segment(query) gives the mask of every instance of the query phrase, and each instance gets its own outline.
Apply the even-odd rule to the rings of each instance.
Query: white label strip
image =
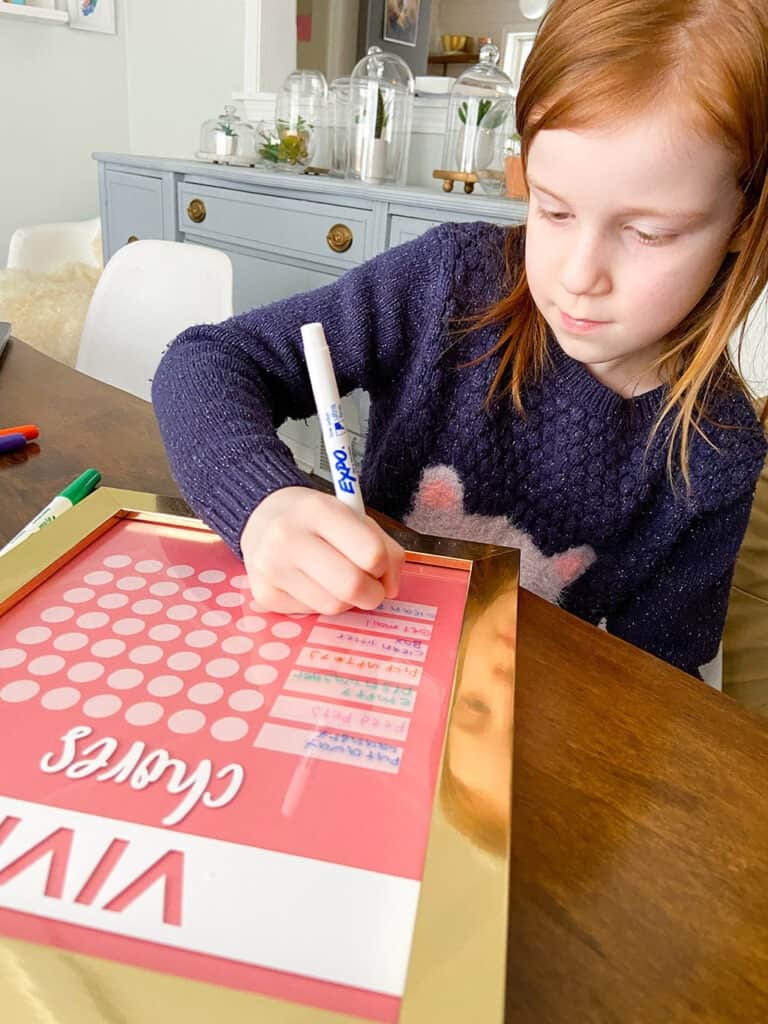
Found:
[[[308,638],[309,643],[332,646],[357,653],[368,653],[381,656],[423,662],[426,658],[428,646],[419,640],[399,638],[386,639],[346,630],[339,630],[315,625]]]
[[[311,647],[304,647],[297,659],[296,664],[305,667],[317,670],[329,670],[347,672],[369,679],[391,683],[406,683],[417,686],[422,677],[422,667],[415,665],[378,659],[353,654]]]
[[[298,697],[280,696],[275,702],[270,712],[270,716],[312,725],[326,730],[343,731],[347,730],[372,736],[385,738],[395,742],[403,742],[407,737],[409,722],[407,717],[387,714],[377,711],[353,708],[324,701],[313,701]]]
[[[403,616],[413,618],[434,621],[437,613],[437,607],[428,605],[387,599],[382,602],[376,610],[379,611]]]
[[[381,683],[368,682],[334,675],[308,671],[294,670],[289,675],[284,685],[283,690],[343,700],[379,707],[387,707],[408,712],[413,711],[418,690],[407,687],[393,686]]]
[[[331,624],[337,627],[350,627],[380,633],[427,641],[431,639],[433,627],[427,622],[410,622],[400,619],[384,616],[379,616],[371,612],[351,610],[335,616],[320,616],[318,621]]]
[[[312,730],[267,723],[261,729],[254,743],[254,747],[330,761],[350,766],[364,768],[397,774],[403,753],[401,748],[381,741],[354,736],[343,733],[314,729]]]
[[[404,988],[419,889],[417,881],[218,840],[0,797],[0,823],[6,821],[4,841],[0,842],[0,906],[50,919],[182,949],[401,997]],[[35,845],[52,838],[46,855],[24,857]],[[122,845],[118,859],[103,857],[114,842]]]

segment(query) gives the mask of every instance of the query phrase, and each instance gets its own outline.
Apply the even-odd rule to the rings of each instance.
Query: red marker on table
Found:
[[[33,424],[16,426],[5,428],[0,428],[0,437],[15,434],[22,434],[27,441],[33,440],[39,436],[39,428]]]
[[[0,436],[0,454],[13,452],[26,446],[27,440],[23,434],[19,433],[11,433]]]

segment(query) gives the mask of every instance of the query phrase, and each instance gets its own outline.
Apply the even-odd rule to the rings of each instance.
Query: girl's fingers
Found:
[[[367,575],[375,579],[380,579],[387,572],[389,565],[388,537],[375,521],[368,517],[361,517],[338,502],[338,514],[327,515],[313,524],[314,531],[333,548],[337,549]]]
[[[377,607],[385,597],[385,589],[382,581],[365,572],[349,559],[347,552],[336,549],[319,537],[310,535],[300,539],[293,555],[296,564],[302,566],[302,572],[337,603],[337,608],[329,614],[336,614],[350,607],[370,609]],[[291,586],[290,592],[306,601],[305,592],[300,594]]]

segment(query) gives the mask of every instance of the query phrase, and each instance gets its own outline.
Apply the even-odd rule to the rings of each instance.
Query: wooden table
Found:
[[[521,1024],[568,1022],[611,1024],[702,1022],[760,1022],[768,1020],[768,734],[764,720],[646,654],[523,592],[521,597],[515,723],[513,847],[510,917],[509,1021]],[[27,455],[0,456],[0,541],[5,540],[65,483],[90,464],[101,469],[106,484],[176,494],[149,405],[79,374],[13,341],[0,365],[0,408],[3,425],[36,420],[41,428],[40,445]]]

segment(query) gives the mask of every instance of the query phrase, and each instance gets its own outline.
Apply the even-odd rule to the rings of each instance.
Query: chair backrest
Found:
[[[165,348],[185,327],[204,322],[219,322],[232,316],[232,266],[229,257],[222,251],[192,244],[154,240],[140,240],[120,248],[107,264],[93,294],[84,323],[76,369],[149,401],[152,378]]]
[[[68,263],[80,262],[97,267],[101,266],[98,242],[100,235],[100,218],[71,222],[51,223],[19,228],[11,235],[7,261],[8,269],[42,272],[51,272]]]

